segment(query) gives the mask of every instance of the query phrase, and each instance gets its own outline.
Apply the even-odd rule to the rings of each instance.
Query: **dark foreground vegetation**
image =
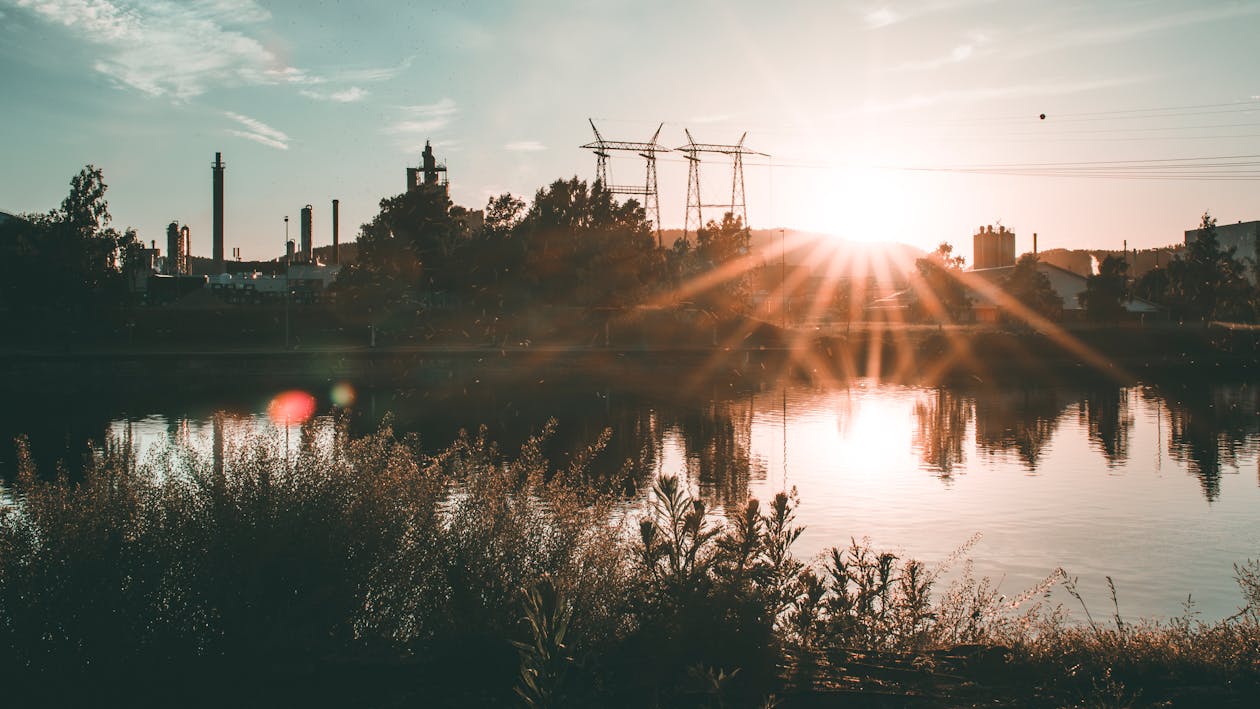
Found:
[[[41,479],[19,440],[18,480],[0,506],[0,693],[9,705],[320,706],[1029,706],[1253,705],[1260,697],[1260,563],[1238,566],[1242,609],[1224,621],[1135,622],[1085,609],[1084,623],[1045,603],[1045,592],[1058,583],[1076,597],[1074,581],[1060,570],[1017,598],[1001,597],[989,582],[905,559],[847,540],[812,565],[793,557],[795,498],[790,494],[721,511],[709,510],[677,478],[660,477],[642,505],[626,495],[627,479],[596,478],[587,471],[602,442],[555,469],[542,451],[546,431],[511,458],[480,437],[463,437],[435,456],[385,427],[373,435],[351,439],[343,425],[330,443],[307,431],[293,455],[275,438],[260,436],[232,443],[221,458],[174,446],[137,461],[126,441],[108,444],[79,481]]]

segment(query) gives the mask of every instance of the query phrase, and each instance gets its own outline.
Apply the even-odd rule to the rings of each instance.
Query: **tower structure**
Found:
[[[190,266],[190,229],[186,225],[181,227],[177,221],[172,221],[167,228],[167,255],[163,271],[167,275],[187,275],[191,273]]]
[[[747,133],[742,134],[738,142],[732,145],[696,143],[688,129],[684,129],[688,142],[675,150],[683,153],[689,164],[688,190],[684,228],[684,239],[703,228],[703,209],[707,207],[721,208],[741,218],[744,229],[749,228],[746,205],[743,160],[744,155],[770,156],[765,153],[751,150],[743,146]],[[700,187],[700,173],[701,153],[721,154],[730,156],[732,163],[732,178],[731,199],[729,204],[721,203],[704,204]]]
[[[1016,262],[1015,253],[1015,233],[999,223],[997,232],[992,225],[979,228],[973,236],[973,269],[981,269],[1013,266]]]
[[[447,168],[445,164],[437,161],[430,143],[427,139],[421,157],[421,166],[417,168],[408,167],[406,171],[407,175],[407,192],[423,187],[434,188],[440,187],[446,189],[448,185],[446,178]]]
[[[311,263],[313,255],[313,209],[312,205],[308,204],[301,209],[300,216],[300,260],[304,263]]]
[[[336,266],[339,262],[339,199],[332,199],[332,243],[331,264]]]
[[[610,194],[630,195],[642,197],[647,218],[652,221],[658,240],[658,247],[663,245],[656,163],[656,154],[667,150],[657,142],[663,123],[659,125],[649,141],[644,142],[622,141],[611,141],[604,139],[594,124],[592,119],[588,119],[595,136],[595,140],[580,147],[592,151],[596,157],[596,181]],[[644,158],[646,165],[645,183],[643,187],[631,185],[615,185],[610,182],[608,172],[608,163],[611,151],[624,151],[633,152]]]
[[[212,273],[220,274],[225,272],[224,259],[224,175],[225,164],[221,161],[221,153],[216,152],[215,161],[212,165],[213,186],[212,249]]]

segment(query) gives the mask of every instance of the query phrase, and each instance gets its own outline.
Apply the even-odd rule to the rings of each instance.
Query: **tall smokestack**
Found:
[[[301,213],[301,227],[300,245],[301,253],[300,257],[303,262],[308,263],[312,263],[313,247],[313,207],[309,204],[302,208]]]
[[[178,275],[180,272],[179,266],[180,236],[179,223],[172,221],[167,228],[167,254],[165,272],[168,275]]]
[[[332,199],[332,245],[331,264],[335,265],[339,263],[339,199]]]
[[[212,164],[213,182],[212,264],[212,271],[217,274],[225,273],[224,262],[224,170],[225,166],[221,159],[221,153],[216,152],[215,162]]]
[[[1038,252],[1037,233],[1033,233],[1033,253],[1035,256]]]

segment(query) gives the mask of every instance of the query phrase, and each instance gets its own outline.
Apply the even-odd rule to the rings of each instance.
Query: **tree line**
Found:
[[[469,209],[452,203],[444,189],[423,187],[381,200],[379,213],[360,229],[358,261],[342,270],[337,283],[338,297],[360,308],[386,311],[438,304],[465,306],[498,312],[539,305],[605,309],[632,306],[670,292],[686,281],[730,261],[748,250],[749,231],[740,218],[727,213],[720,223],[711,220],[692,243],[681,239],[668,248],[657,245],[643,207],[635,200],[620,202],[599,181],[590,184],[576,178],[556,181],[537,191],[531,204],[509,193],[493,197],[487,202],[479,224]],[[711,309],[733,310],[745,307],[749,289],[746,276],[734,275],[694,298],[698,305]]]

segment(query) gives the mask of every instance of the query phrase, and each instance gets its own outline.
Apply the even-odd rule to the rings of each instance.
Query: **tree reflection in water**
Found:
[[[913,442],[925,467],[945,480],[951,479],[956,467],[961,466],[965,461],[963,443],[973,416],[973,404],[971,399],[954,390],[938,386],[933,392],[914,403],[916,426]]]
[[[1174,459],[1186,463],[1191,473],[1198,477],[1204,494],[1209,501],[1219,499],[1222,469],[1226,467],[1237,468],[1240,455],[1249,445],[1254,445],[1260,425],[1257,391],[1254,387],[1191,385],[1162,391],[1169,416],[1169,452]]]
[[[718,503],[729,509],[739,509],[748,498],[750,477],[764,478],[766,472],[764,462],[751,456],[751,435],[754,401],[750,398],[721,401],[715,399],[702,407],[676,413],[672,423],[682,441],[687,477],[698,486],[701,497],[708,501]]]
[[[1070,403],[1068,393],[1056,388],[1002,388],[992,387],[978,390],[975,396],[976,438],[978,449],[992,455],[1014,451],[1029,472],[1035,472],[1041,457],[1049,443],[1065,410]]]
[[[1122,464],[1128,460],[1130,436],[1135,421],[1129,407],[1129,389],[1117,386],[1095,388],[1087,392],[1078,407],[1079,420],[1087,427],[1089,440],[1102,453],[1110,469]]]

